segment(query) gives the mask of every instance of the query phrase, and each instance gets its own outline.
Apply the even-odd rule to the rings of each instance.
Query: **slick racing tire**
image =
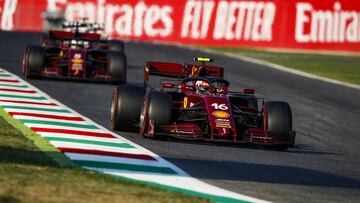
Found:
[[[173,103],[171,95],[165,93],[153,91],[149,96],[148,109],[148,113],[149,119],[154,121],[156,125],[165,125],[170,123],[172,119],[172,105]]]
[[[284,102],[276,101],[270,101],[272,102],[267,102],[266,101],[265,106],[267,117],[267,127],[268,131],[283,135],[288,134],[292,129],[292,112],[290,107],[288,103]]]
[[[145,93],[145,89],[144,87],[128,85],[120,85],[114,89],[113,94],[111,108],[111,125],[114,130],[119,131],[138,131],[138,125],[140,117],[141,107],[143,103]]]
[[[269,102],[265,103],[266,114],[267,126],[267,130],[271,132],[279,135],[284,137],[286,136],[290,136],[292,131],[292,112],[289,104],[285,102],[277,101],[273,101]],[[269,148],[277,150],[285,150],[290,146],[285,144],[280,144],[282,145],[275,145],[266,147]]]
[[[111,40],[108,42],[109,48],[112,52],[113,51],[123,52],[124,54],[124,43],[121,41],[115,40]]]
[[[42,68],[44,67],[45,57],[45,52],[46,52],[45,48],[44,48],[40,46],[31,45],[27,47],[26,50],[23,61],[23,71],[24,75],[28,78],[32,78],[39,77],[41,73]]]
[[[154,91],[150,93],[144,101],[141,110],[140,124],[139,125],[140,129],[140,133],[143,137],[156,139],[163,140],[167,137],[157,134],[156,130],[156,126],[168,124],[172,121],[172,97],[168,94]],[[147,133],[150,120],[152,120],[154,125],[152,135],[150,135]]]
[[[122,84],[126,83],[127,77],[127,62],[125,54],[121,52],[115,51],[117,52],[112,51],[110,53],[109,51],[107,55],[108,59],[108,70],[111,76],[111,82],[116,83],[122,83]]]

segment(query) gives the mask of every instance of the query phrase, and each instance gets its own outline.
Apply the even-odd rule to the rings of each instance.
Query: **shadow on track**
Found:
[[[295,185],[314,186],[328,187],[345,188],[357,189],[360,188],[360,180],[337,175],[331,173],[315,170],[297,167],[275,165],[259,164],[238,162],[190,159],[169,158],[163,157],[173,163],[182,163],[181,166],[191,166],[192,170],[187,170],[183,168],[186,171],[191,171],[190,175],[196,178],[205,179],[212,179],[236,181],[261,182],[262,183],[289,184]]]
[[[157,139],[153,141],[164,142],[176,142],[192,144],[199,145],[207,145],[217,147],[217,146],[222,147],[236,148],[251,149],[256,149],[270,151],[275,151],[276,153],[276,150],[267,149],[263,149],[261,146],[254,144],[238,144],[219,142],[215,142],[200,140],[192,140],[180,139],[169,137],[170,138],[158,139]],[[344,154],[331,152],[320,150],[314,149],[310,146],[301,145],[297,145],[294,147],[290,147],[288,150],[284,151],[277,151],[280,153],[305,154],[310,155],[333,155],[344,156]],[[113,131],[117,134],[119,132]],[[138,133],[133,131],[132,131],[134,133]]]

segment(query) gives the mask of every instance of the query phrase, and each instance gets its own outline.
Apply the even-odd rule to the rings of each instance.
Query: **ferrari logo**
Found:
[[[197,72],[198,69],[195,65],[194,67],[193,65],[192,70],[191,76],[194,76]]]

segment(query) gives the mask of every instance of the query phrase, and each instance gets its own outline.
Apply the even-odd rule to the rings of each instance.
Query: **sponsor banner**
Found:
[[[351,51],[356,52],[360,51],[360,1],[344,0],[326,0],[322,1],[312,0],[256,0],[252,1],[244,0],[179,0],[175,1],[155,0],[140,1],[136,0],[23,0],[0,0],[0,26],[1,30],[24,31],[39,31],[43,29],[45,17],[51,18],[49,14],[60,13],[64,15],[65,19],[72,21],[86,17],[90,21],[104,24],[105,32],[114,38],[147,41],[156,41],[168,43],[191,44],[209,46],[225,46],[269,48],[304,49],[342,51]]]

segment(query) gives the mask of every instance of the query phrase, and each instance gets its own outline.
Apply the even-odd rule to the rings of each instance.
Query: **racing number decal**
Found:
[[[226,104],[222,104],[214,103],[210,105],[215,108],[217,111],[219,109],[225,111],[223,110],[228,110],[229,108]]]

